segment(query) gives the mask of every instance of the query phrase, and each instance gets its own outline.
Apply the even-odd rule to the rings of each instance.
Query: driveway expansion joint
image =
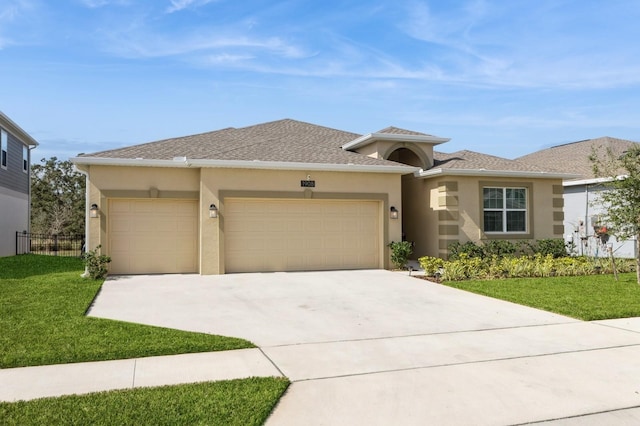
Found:
[[[259,345],[260,348],[268,349],[273,348],[292,347],[310,345],[320,345],[340,343],[357,342],[384,340],[402,339],[406,338],[461,334],[468,333],[478,333],[505,330],[510,330],[556,326],[579,323],[590,323],[586,321],[574,320],[574,321],[540,324],[531,324],[509,327],[482,328],[425,333],[402,334],[396,335],[369,337],[348,339],[325,340],[294,343],[287,343],[272,345]]]
[[[279,367],[264,351],[261,347],[258,347],[259,350],[262,354],[273,366],[280,374],[283,377],[287,377],[284,373]]]
[[[630,406],[608,410],[599,411],[580,414],[578,415],[546,419],[528,422],[512,424],[506,426],[516,426],[537,425],[559,421],[565,420],[586,418],[597,415],[604,414],[620,412],[627,410],[637,409],[640,408],[640,405],[636,405],[634,406]]]
[[[307,382],[317,380],[329,380],[334,379],[382,374],[398,372],[422,370],[451,367],[465,365],[484,364],[522,359],[531,359],[549,357],[560,355],[565,355],[575,353],[582,353],[595,352],[614,349],[634,347],[640,347],[640,343],[635,344],[620,345],[605,347],[571,350],[540,354],[525,355],[509,357],[503,357],[462,362],[446,363],[434,365],[408,367],[404,368],[388,369],[348,374],[343,374],[331,376],[307,378],[303,379],[289,380],[293,383]]]

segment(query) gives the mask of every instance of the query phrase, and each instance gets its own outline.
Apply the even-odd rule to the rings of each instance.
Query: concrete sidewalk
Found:
[[[100,391],[209,381],[224,380],[257,376],[282,376],[278,370],[264,355],[260,349],[243,349],[230,351],[163,356],[120,360],[41,366],[20,368],[0,369],[0,401],[13,401],[74,394],[82,394]]]
[[[518,424],[609,425],[640,424],[640,318],[585,322],[503,301],[492,299],[387,271],[336,271],[327,273],[255,274],[215,277],[186,276],[122,278],[105,283],[92,311],[92,315],[248,338],[260,345],[260,349],[0,370],[0,400],[28,399],[62,394],[257,376],[286,376],[293,382],[268,420],[267,425],[425,425],[514,425]]]

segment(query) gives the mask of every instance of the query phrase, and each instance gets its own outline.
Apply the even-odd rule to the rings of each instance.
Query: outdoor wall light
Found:
[[[399,212],[398,211],[394,206],[391,206],[390,209],[390,218],[396,220],[394,219],[398,219]]]
[[[98,218],[99,214],[99,210],[98,205],[94,203],[95,204],[92,204],[89,211],[90,213],[90,217],[93,218]]]
[[[218,216],[218,209],[215,204],[211,204],[209,210],[209,217],[212,218],[217,218]]]

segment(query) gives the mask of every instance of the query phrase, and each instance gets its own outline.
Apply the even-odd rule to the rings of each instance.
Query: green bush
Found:
[[[83,255],[83,259],[88,273],[91,278],[95,280],[107,278],[106,277],[108,273],[107,264],[111,262],[111,258],[106,255],[98,254],[98,252],[101,247],[99,244],[94,250],[88,252]]]
[[[388,245],[391,249],[391,260],[398,269],[404,269],[410,257],[413,252],[413,243],[408,241],[400,241],[398,242],[392,242]]]
[[[484,249],[480,246],[470,241],[463,243],[457,242],[453,243],[448,246],[449,254],[449,260],[455,260],[459,258],[463,254],[469,257],[485,257]]]
[[[425,256],[419,259],[420,267],[424,270],[426,275],[431,276],[436,276],[436,274],[441,273],[441,270],[444,266],[445,262],[443,259],[434,257]]]
[[[540,254],[544,256],[549,254],[556,258],[569,256],[566,245],[563,239],[544,239],[535,241],[488,240],[481,244],[477,244],[470,241],[463,243],[456,242],[448,246],[450,260],[456,260],[463,254],[471,258],[475,257],[488,258],[495,255],[500,257],[507,256],[520,256]]]
[[[567,257],[569,254],[566,243],[563,239],[542,239],[529,243],[530,248],[534,254],[540,254],[544,256],[549,255],[553,256],[555,258]]]
[[[565,276],[579,276],[600,273],[613,273],[613,266],[610,259],[606,258],[572,257],[555,257],[551,254],[543,255],[539,253],[532,256],[501,256],[493,255],[487,258],[472,257],[462,252],[457,259],[446,261],[437,258],[423,257],[418,260],[427,275],[432,276],[441,271],[441,279],[445,281],[457,281],[471,279],[490,279]],[[616,270],[620,273],[631,272],[635,270],[635,259],[615,259]]]

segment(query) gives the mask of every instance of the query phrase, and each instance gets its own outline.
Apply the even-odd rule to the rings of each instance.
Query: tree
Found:
[[[85,234],[85,177],[73,169],[73,164],[69,161],[60,161],[55,156],[49,159],[41,159],[40,164],[34,164],[31,168],[31,230],[36,233],[57,234]]]
[[[607,225],[608,232],[621,239],[636,238],[636,265],[637,281],[640,285],[640,146],[634,146],[617,157],[609,148],[604,158],[599,157],[594,149],[590,157],[593,166],[593,170],[596,177],[606,178],[607,190],[602,191],[598,199],[606,211],[602,218]]]

